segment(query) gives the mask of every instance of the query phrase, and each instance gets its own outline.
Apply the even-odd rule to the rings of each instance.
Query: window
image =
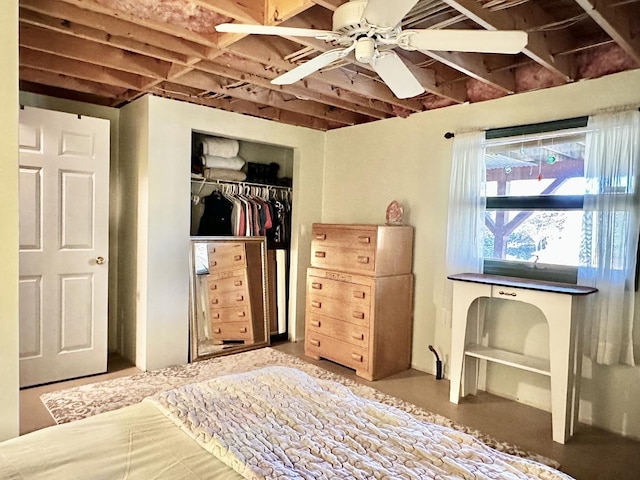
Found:
[[[484,154],[486,171],[485,195],[486,209],[483,242],[484,272],[489,273],[576,283],[581,243],[583,215],[582,209],[585,189],[584,164],[586,117],[567,121],[488,131]]]
[[[589,339],[587,354],[598,363],[612,365],[620,363],[634,365],[633,325],[638,271],[640,225],[640,113],[635,109],[601,113],[582,119],[485,132],[475,131],[456,134],[453,146],[449,201],[446,264],[447,275],[464,272],[481,272],[574,283],[598,288],[598,295],[589,296],[589,307],[585,309],[584,333]],[[451,289],[448,283],[443,294],[443,307],[450,313],[452,304]]]

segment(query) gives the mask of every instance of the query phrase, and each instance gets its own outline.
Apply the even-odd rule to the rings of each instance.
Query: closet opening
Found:
[[[267,238],[268,292],[270,312],[270,337],[272,343],[288,340],[288,303],[291,233],[293,172],[294,151],[290,148],[229,138],[202,132],[192,131],[191,179],[191,212],[190,237],[213,236],[225,236],[244,237],[261,236]]]

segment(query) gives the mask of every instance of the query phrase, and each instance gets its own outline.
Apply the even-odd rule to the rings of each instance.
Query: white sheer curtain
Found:
[[[486,199],[484,198],[486,181],[484,155],[484,143],[485,135],[483,131],[460,134],[456,134],[453,145],[452,166],[450,181],[448,217],[446,264],[446,275],[461,273],[481,273],[483,268],[483,259],[482,250],[485,219]],[[445,313],[445,318],[450,318],[452,306],[452,282],[447,280],[442,301],[442,306]]]
[[[634,365],[633,342],[633,330],[636,264],[640,219],[639,185],[640,163],[640,114],[637,110],[618,113],[609,113],[592,116],[589,120],[585,158],[585,170],[586,190],[584,200],[584,228],[578,273],[578,283],[598,288],[598,293],[587,297],[588,304],[585,321],[585,351],[596,363],[609,365],[622,364]]]

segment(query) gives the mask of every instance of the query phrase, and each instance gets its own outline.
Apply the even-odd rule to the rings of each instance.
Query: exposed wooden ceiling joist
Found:
[[[291,95],[297,98],[325,104],[333,107],[368,116],[378,119],[387,118],[387,115],[381,113],[371,108],[355,104],[351,104],[347,101],[330,96],[315,92],[311,92],[307,89],[301,86],[288,85],[286,86],[277,86],[270,83],[269,79],[256,75],[235,70],[231,68],[210,62],[200,62],[197,68],[202,71],[232,79],[247,82],[271,90],[277,91]]]
[[[120,10],[115,10],[105,6],[96,0],[59,0],[62,2],[77,6],[82,9],[111,16],[120,19],[148,28],[203,45],[213,47],[217,47],[217,35],[214,30],[213,23],[209,32],[205,34],[201,34],[192,30],[157,20],[151,20]]]
[[[20,86],[27,91],[117,107],[149,93],[285,123],[323,130],[401,116],[463,102],[472,102],[640,67],[640,0],[534,0],[498,3],[481,0],[420,0],[402,21],[403,28],[522,29],[529,33],[529,42],[522,55],[497,55],[456,52],[422,52],[394,49],[424,87],[427,93],[408,99],[398,99],[368,64],[356,62],[353,54],[291,85],[276,86],[271,80],[335,46],[313,38],[215,33],[216,24],[231,22],[290,26],[318,29],[331,29],[333,12],[349,0],[165,0],[158,2],[131,0],[20,0]]]
[[[20,62],[21,66],[37,69],[51,73],[63,75],[106,85],[110,85],[127,89],[141,90],[145,84],[144,79],[150,77],[144,77],[119,70],[112,69],[97,65],[55,55],[48,53],[35,50],[30,50],[24,47],[20,49]]]
[[[312,78],[306,78],[298,85],[293,86],[297,88],[301,88],[307,98],[316,98],[316,94],[342,100],[355,105],[360,106],[368,110],[373,110],[370,114],[374,117],[381,118],[385,118],[393,115],[393,110],[389,104],[364,97],[353,92],[338,88],[327,83],[319,82]],[[214,59],[213,62],[228,67],[234,66],[238,71],[271,79],[275,78],[279,74],[272,69],[266,68],[265,65],[253,60],[237,56],[230,58],[225,55]],[[368,115],[369,113],[360,112]]]
[[[31,11],[26,11],[21,13],[21,23],[38,27],[44,28],[51,31],[69,35],[74,38],[87,40],[112,47],[116,47],[125,51],[137,53],[150,57],[173,63],[186,64],[189,58],[185,55],[124,37],[117,36],[91,27],[89,27],[65,20],[60,20],[46,15]]]
[[[475,0],[445,0],[443,1],[483,27],[490,30],[530,30],[533,26],[551,22],[549,14],[540,9],[534,2],[528,2],[503,10],[494,10],[483,8],[482,4]],[[567,57],[557,58],[554,54],[562,50],[572,43],[569,33],[563,29],[546,32],[529,32],[529,41],[524,53],[537,63],[563,77],[567,81],[573,80],[575,76],[575,64]]]
[[[155,77],[166,78],[170,67],[168,62],[134,53],[114,47],[92,42],[84,42],[81,38],[64,35],[56,35],[49,30],[21,23],[19,30],[20,38],[20,44],[31,49],[50,53],[65,57],[141,75]]]
[[[195,56],[205,58],[210,47],[180,38],[165,32],[146,27],[131,21],[124,20],[120,16],[116,17],[106,14],[80,8],[63,0],[20,0],[20,15],[21,20],[26,11],[37,12],[61,20],[61,26],[71,23],[88,26],[101,31],[110,36],[124,38],[135,39],[151,46],[166,49],[187,56]]]
[[[286,98],[282,93],[262,88],[238,86],[225,82],[216,76],[197,71],[192,71],[176,79],[177,83],[190,86],[196,86],[204,90],[256,103],[260,103],[285,110],[308,115],[346,125],[352,125],[367,121],[365,116],[344,111],[337,111],[329,106],[292,97]]]
[[[231,0],[193,0],[193,3],[201,7],[215,12],[221,15],[229,17],[244,23],[254,23],[258,24],[263,23],[265,14],[264,11],[265,0],[245,0],[242,2],[238,2]]]
[[[102,83],[98,83],[77,78],[65,75],[47,72],[43,70],[26,67],[20,67],[20,77],[26,81],[39,84],[45,84],[60,88],[81,92],[94,95],[99,95],[113,99],[112,105],[118,104],[126,95],[126,89]]]
[[[640,3],[635,2],[629,3],[620,3],[620,0],[575,0],[628,55],[634,59],[636,63],[640,66]]]

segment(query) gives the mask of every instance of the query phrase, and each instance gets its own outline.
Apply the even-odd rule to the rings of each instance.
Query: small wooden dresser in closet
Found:
[[[369,380],[375,380],[408,369],[411,361],[413,305],[413,278],[412,273],[413,227],[404,226],[314,224],[312,233],[311,262],[307,275],[305,354],[314,359],[325,358],[355,369],[357,375]]]
[[[250,344],[256,341],[263,341],[263,323],[264,314],[262,304],[262,280],[259,273],[247,268],[248,264],[260,265],[260,246],[239,242],[235,243],[213,243],[207,246],[209,262],[208,293],[210,328],[211,337],[214,341],[222,343],[229,342],[240,342],[246,344]],[[252,256],[258,257],[252,261]],[[257,340],[256,335],[262,337]],[[258,275],[257,279],[252,277]]]

